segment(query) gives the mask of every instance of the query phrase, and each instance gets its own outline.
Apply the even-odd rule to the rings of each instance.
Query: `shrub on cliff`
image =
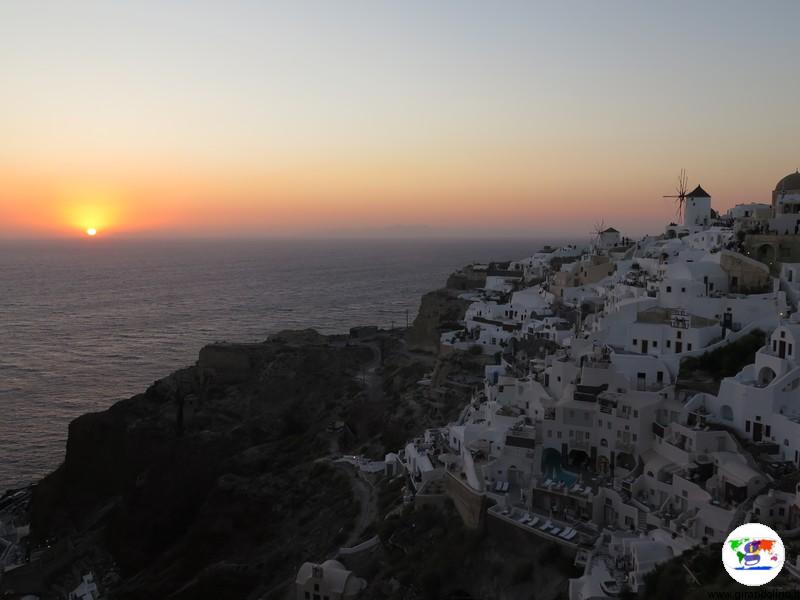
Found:
[[[693,373],[703,372],[718,380],[736,375],[742,368],[754,362],[755,352],[765,344],[766,334],[760,330],[754,330],[735,341],[698,356],[685,358],[681,361],[679,378],[683,379],[691,377]]]

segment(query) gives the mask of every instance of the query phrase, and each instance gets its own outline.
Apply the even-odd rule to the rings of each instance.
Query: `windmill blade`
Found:
[[[676,213],[679,219],[681,218],[683,212],[686,196],[688,192],[688,177],[685,169],[682,168],[679,175],[674,195],[664,195],[663,198],[674,198],[677,206]]]

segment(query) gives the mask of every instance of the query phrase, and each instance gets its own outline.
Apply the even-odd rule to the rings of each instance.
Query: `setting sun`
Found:
[[[89,228],[85,231],[88,236],[93,237],[97,235],[97,230],[94,228]]]

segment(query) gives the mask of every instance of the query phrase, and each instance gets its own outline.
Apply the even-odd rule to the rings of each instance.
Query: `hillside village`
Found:
[[[573,553],[583,575],[569,581],[569,600],[610,597],[643,591],[644,577],[661,563],[696,547],[721,542],[737,524],[753,521],[769,524],[787,540],[800,535],[800,488],[796,487],[800,448],[800,173],[793,173],[778,181],[770,204],[737,205],[722,216],[713,210],[711,196],[700,186],[680,198],[682,223],[669,223],[663,232],[634,241],[613,228],[599,228],[589,247],[546,248],[532,256],[504,264],[471,265],[468,271],[484,273],[483,284],[460,295],[470,302],[462,326],[441,333],[440,352],[464,351],[497,357],[485,370],[485,382],[456,421],[427,431],[386,460],[408,470],[416,505],[449,497],[471,528],[501,523],[558,544]],[[795,556],[787,557],[787,571],[796,576]],[[713,357],[724,363],[729,372],[714,367]]]

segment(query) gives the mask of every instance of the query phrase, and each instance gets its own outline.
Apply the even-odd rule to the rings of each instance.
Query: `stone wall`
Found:
[[[457,510],[468,528],[477,529],[483,527],[485,518],[486,504],[486,498],[482,495],[477,493],[467,486],[459,481],[452,474],[447,473],[445,479],[445,490],[448,496],[452,499]]]

